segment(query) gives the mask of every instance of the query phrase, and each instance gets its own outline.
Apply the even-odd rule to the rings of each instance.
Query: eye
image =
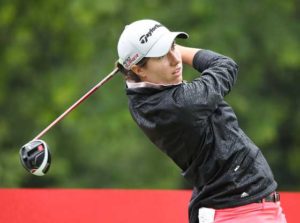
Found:
[[[170,51],[174,51],[175,49],[176,44],[174,40],[171,46]],[[159,59],[159,60],[165,58],[168,53],[167,54],[159,57],[156,58]]]
[[[171,50],[174,50],[176,45],[175,41],[174,41],[171,46]]]

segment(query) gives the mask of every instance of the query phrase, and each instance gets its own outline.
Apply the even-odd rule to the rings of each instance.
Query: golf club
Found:
[[[48,145],[44,141],[39,139],[50,129],[64,118],[68,114],[73,110],[91,95],[101,86],[109,80],[119,71],[118,68],[116,68],[90,90],[85,94],[64,112],[35,137],[35,138],[23,146],[21,148],[19,153],[21,162],[24,168],[29,172],[37,176],[43,176],[49,170],[51,162],[51,156]]]

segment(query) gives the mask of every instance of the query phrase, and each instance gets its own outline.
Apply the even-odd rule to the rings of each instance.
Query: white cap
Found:
[[[167,54],[170,49],[173,42],[176,37],[183,38],[188,38],[188,34],[184,32],[172,32],[155,20],[146,20],[140,20],[132,23],[126,26],[119,39],[118,46],[118,54],[119,58],[118,62],[123,65],[124,68],[128,70],[133,66],[131,65],[137,64],[142,58],[147,57],[159,57]]]

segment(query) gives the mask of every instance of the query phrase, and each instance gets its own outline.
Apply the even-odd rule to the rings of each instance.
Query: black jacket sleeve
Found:
[[[236,63],[230,58],[207,50],[200,50],[195,56],[193,60],[193,67],[202,73],[202,82],[209,84],[214,88],[216,92],[220,94],[224,97],[225,95],[229,93],[236,80],[238,71],[238,67]]]
[[[224,96],[228,94],[232,88],[237,78],[238,68],[237,64],[230,58],[208,50],[199,50],[194,57],[193,62],[193,67],[203,75],[195,79],[191,82],[184,85],[184,94],[185,100],[188,105],[193,104],[201,105],[205,109],[215,109],[218,104],[223,100]]]

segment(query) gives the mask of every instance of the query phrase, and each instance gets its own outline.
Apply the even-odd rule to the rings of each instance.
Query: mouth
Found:
[[[177,67],[173,73],[171,74],[176,75],[180,75],[182,70],[182,67]]]

